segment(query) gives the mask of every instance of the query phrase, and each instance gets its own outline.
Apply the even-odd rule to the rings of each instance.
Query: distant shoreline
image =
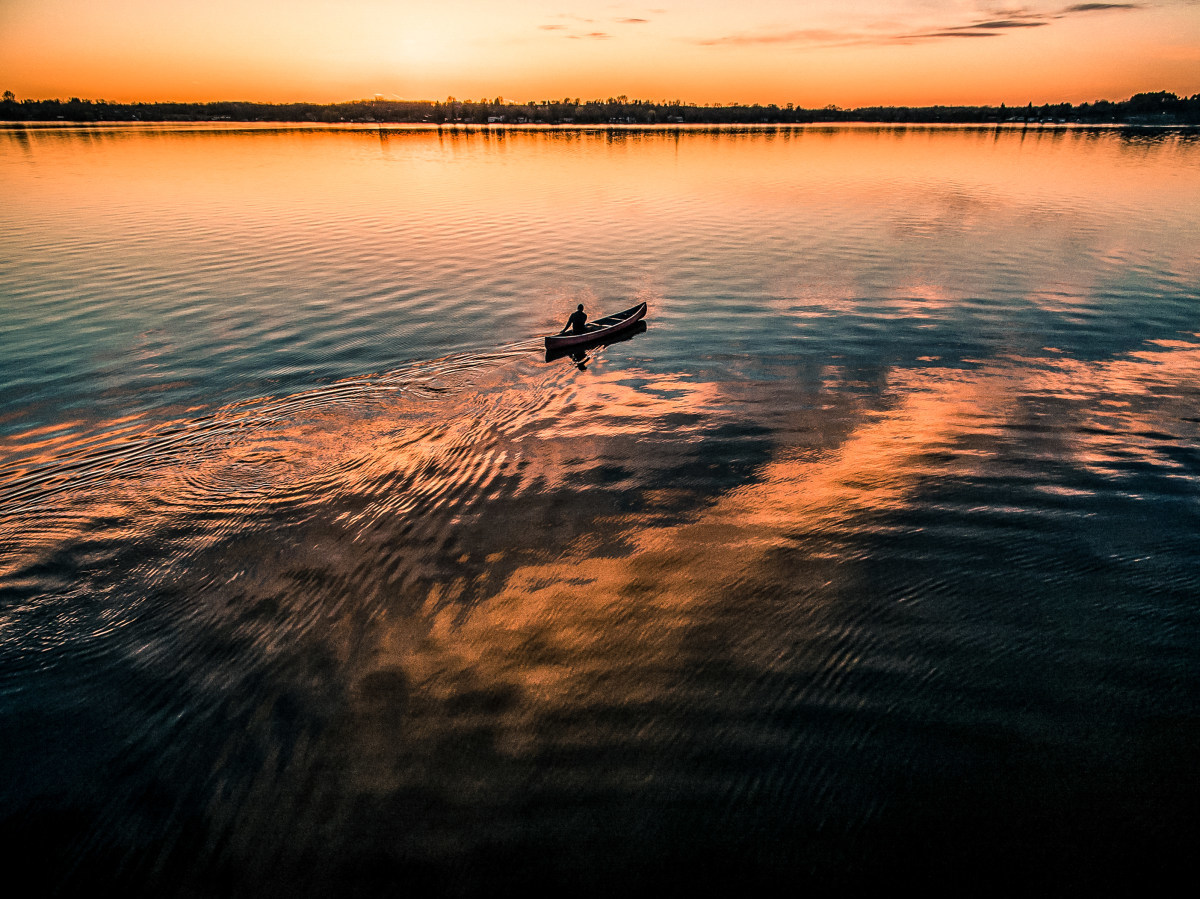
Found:
[[[975,130],[998,131],[1036,130],[1049,132],[1074,130],[1078,132],[1124,130],[1135,132],[1171,133],[1200,135],[1200,124],[1117,122],[904,122],[866,121],[791,123],[706,123],[614,124],[450,123],[377,122],[373,123],[346,122],[330,123],[303,121],[172,120],[164,121],[56,120],[0,120],[0,132],[48,132],[84,129],[115,132],[143,127],[169,130],[202,129],[210,133],[284,132],[315,130],[348,133],[431,133],[435,134],[508,133],[605,133],[706,134],[848,129],[859,127],[876,130]]]
[[[496,100],[399,101],[378,99],[329,104],[274,104],[226,101],[206,103],[114,103],[73,98],[66,100],[18,100],[8,93],[0,103],[0,121],[34,123],[165,123],[186,122],[373,125],[406,124],[440,127],[457,125],[582,126],[628,125],[648,127],[691,125],[725,126],[862,123],[883,124],[1046,124],[1176,126],[1200,126],[1200,94],[1182,98],[1168,92],[1141,93],[1126,100],[1077,104],[1064,103],[1022,107],[988,106],[865,107],[845,110],[832,105],[819,109],[772,105],[698,105],[679,102],[652,102],[619,97],[606,100],[546,100],[522,104]]]

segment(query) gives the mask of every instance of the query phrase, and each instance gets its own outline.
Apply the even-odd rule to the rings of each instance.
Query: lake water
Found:
[[[0,130],[0,850],[10,879],[27,872],[48,892],[165,896],[480,894],[547,885],[580,893],[723,886],[844,886],[915,879],[964,888],[1104,885],[1129,871],[1144,886],[1195,851],[1200,698],[1200,146],[1196,134],[1060,128],[805,128],[722,131],[345,129],[145,126]],[[647,330],[577,359],[545,360],[540,343],[582,301],[594,317],[648,300]]]

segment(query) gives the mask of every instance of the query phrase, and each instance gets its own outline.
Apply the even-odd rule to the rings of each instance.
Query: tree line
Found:
[[[951,123],[1066,122],[1093,124],[1200,125],[1200,94],[1185,98],[1165,91],[1138,94],[1126,100],[1077,104],[1067,103],[1019,106],[883,106],[846,109],[831,105],[818,109],[794,105],[730,104],[700,105],[678,101],[631,100],[625,96],[584,101],[568,98],[517,103],[501,97],[477,100],[410,101],[379,98],[330,104],[296,103],[283,104],[227,101],[200,103],[159,102],[125,103],[83,99],[18,99],[8,90],[0,101],[0,121],[130,122],[213,121],[303,123],[549,124],[624,125],[700,124],[727,125],[860,122],[895,123]]]

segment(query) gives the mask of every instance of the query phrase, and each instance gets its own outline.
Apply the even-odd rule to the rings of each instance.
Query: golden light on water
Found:
[[[380,895],[401,885],[483,896],[561,880],[620,897],[648,873],[699,895],[715,867],[733,882],[824,883],[936,870],[984,883],[1037,843],[1012,883],[1048,859],[1069,879],[1087,854],[1112,853],[1146,871],[1151,843],[1190,860],[1188,766],[1195,741],[1196,504],[1200,347],[1195,318],[1200,147],[1187,129],[1032,125],[697,128],[517,128],[164,122],[0,128],[0,335],[8,389],[0,392],[0,715],[11,765],[0,844],[52,892],[207,892]],[[441,29],[440,6],[389,31],[392,3],[358,20],[363,68],[428,77],[488,60],[477,28]],[[653,59],[654,13],[586,23],[546,5],[493,9],[447,0],[444,10],[492,16],[493,33],[531,21],[584,71],[636,42]],[[734,32],[715,6],[689,26],[731,40],[687,44],[688,55],[779,65],[779,52],[868,53],[870,41],[845,42],[834,5],[820,6],[822,31],[768,37],[752,14],[788,15],[795,3],[754,6]],[[647,300],[646,328],[583,358],[545,356],[542,340],[581,302],[593,317]],[[309,48],[314,82],[338,69],[344,25],[335,8],[301,5],[276,47]],[[1071,25],[1026,8],[1010,35],[923,42],[988,52]],[[327,53],[303,37],[308,14],[327,14]],[[138,7],[159,28],[172,14]],[[920,48],[902,41],[877,60]],[[1079,835],[1082,808],[1098,826]]]
[[[1002,461],[971,447],[984,433],[996,436],[1022,424],[1017,399],[1070,387],[1073,399],[1127,391],[1133,401],[1146,390],[1180,391],[1195,377],[1200,351],[1195,343],[1180,342],[1098,365],[1042,359],[966,372],[935,368],[893,372],[897,404],[889,410],[824,409],[792,424],[799,429],[825,428],[830,417],[847,423],[845,435],[830,434],[829,452],[817,455],[781,449],[750,483],[726,494],[685,523],[665,526],[613,519],[619,552],[602,553],[586,538],[558,559],[518,567],[498,583],[441,583],[429,593],[422,616],[379,629],[374,677],[388,670],[431,702],[452,704],[465,692],[512,704],[487,713],[499,735],[495,748],[501,755],[523,758],[549,751],[540,720],[583,707],[595,709],[660,701],[682,688],[676,677],[699,622],[713,617],[713,607],[729,606],[754,638],[742,645],[734,633],[724,638],[753,656],[747,667],[765,671],[799,651],[796,645],[773,642],[758,614],[769,615],[770,600],[754,586],[779,576],[780,550],[797,551],[807,562],[792,574],[796,595],[852,595],[855,558],[843,555],[839,538],[871,528],[871,520],[895,512],[935,480],[983,475]],[[394,789],[405,747],[376,747],[376,752],[348,754],[364,783],[381,792]],[[612,415],[645,425],[646,410],[635,391],[620,405],[620,392],[602,380],[590,379],[579,385],[583,396],[599,390]],[[1103,428],[1094,428],[1094,439],[1066,450],[1084,465],[1110,457]],[[822,678],[839,678],[858,658],[811,659]],[[813,608],[811,630],[819,633],[834,609]],[[462,725],[429,717],[420,726],[439,731]],[[1173,426],[1170,417],[1142,422],[1148,430]],[[720,406],[721,398],[700,393],[702,406]],[[671,739],[671,735],[648,729],[642,740]],[[611,458],[613,445],[595,447],[596,458]],[[568,444],[574,453],[589,452],[587,440]],[[570,730],[553,737],[570,745]],[[368,725],[359,736],[369,740],[375,731]],[[637,657],[636,669],[621,663]]]

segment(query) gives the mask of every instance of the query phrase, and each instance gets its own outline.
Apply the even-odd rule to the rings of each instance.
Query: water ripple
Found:
[[[781,129],[719,133],[337,129],[169,129],[0,137],[6,203],[0,208],[0,658],[0,720],[8,769],[0,844],[95,892],[120,881],[160,894],[181,883],[313,896],[459,884],[469,893],[571,870],[611,893],[607,872],[657,872],[666,858],[704,882],[714,863],[749,876],[827,871],[836,887],[862,866],[929,871],[930,845],[973,877],[1063,848],[1071,863],[1191,836],[1194,799],[1186,774],[1195,735],[1200,344],[1194,324],[1197,228],[1195,144],[1071,129]],[[626,342],[546,364],[534,335],[556,330],[578,301],[593,312],[626,306],[634,295],[651,301],[650,329]]]

